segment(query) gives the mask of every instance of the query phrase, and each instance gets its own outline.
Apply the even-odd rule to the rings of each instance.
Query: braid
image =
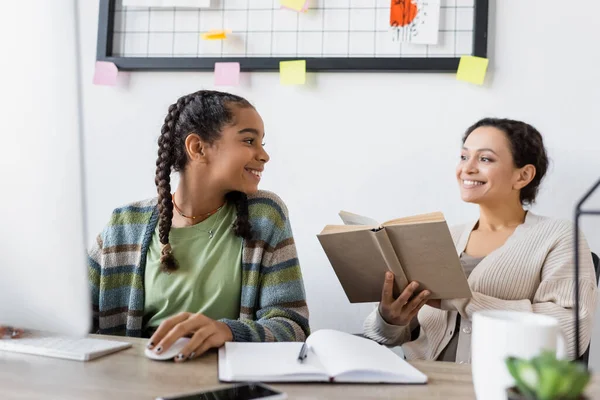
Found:
[[[232,202],[235,204],[237,212],[237,216],[236,220],[233,225],[233,229],[235,234],[240,237],[247,240],[251,240],[253,236],[252,227],[249,221],[249,215],[247,195],[241,192],[236,191],[228,193],[227,200]]]
[[[169,242],[169,234],[172,226],[173,208],[170,179],[171,172],[183,171],[188,161],[185,145],[185,138],[191,133],[199,135],[204,141],[211,143],[218,139],[224,125],[231,122],[234,116],[230,108],[232,104],[242,107],[253,107],[248,101],[238,96],[226,93],[214,91],[199,91],[182,97],[169,107],[158,141],[158,157],[156,163],[155,183],[157,188],[159,219],[158,226],[160,243],[162,244],[160,263],[163,271],[169,273],[178,269],[178,264]],[[240,192],[233,192],[227,195],[227,199],[236,205],[238,215],[233,227],[235,234],[246,239],[250,239],[252,234],[249,220],[247,196]]]
[[[176,103],[171,105],[165,118],[158,141],[159,150],[156,165],[156,170],[155,183],[157,187],[158,195],[159,225],[159,238],[162,245],[160,261],[161,265],[161,269],[165,272],[171,272],[177,270],[178,266],[177,261],[173,255],[171,246],[169,242],[169,235],[172,223],[173,213],[173,204],[171,194],[170,176],[172,168],[176,161],[176,154],[173,143],[174,139],[175,127],[182,111],[193,98],[191,95],[180,97]]]

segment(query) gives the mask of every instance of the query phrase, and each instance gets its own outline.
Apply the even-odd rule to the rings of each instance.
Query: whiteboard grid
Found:
[[[116,1],[114,15],[113,57],[187,57],[191,58],[238,57],[288,57],[353,58],[357,57],[398,58],[408,57],[431,58],[445,57],[452,58],[473,54],[474,0],[441,0],[439,41],[437,45],[420,45],[394,41],[389,26],[390,0],[311,0],[311,7],[307,13],[299,13],[290,10],[280,9],[279,0],[212,0],[213,7],[206,9],[123,7],[121,0]],[[216,29],[227,29],[233,32],[225,41],[206,41],[201,39],[201,33]]]

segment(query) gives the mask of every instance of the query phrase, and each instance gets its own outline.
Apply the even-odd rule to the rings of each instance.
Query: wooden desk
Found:
[[[143,355],[146,340],[104,336],[113,340],[133,342],[132,348],[88,362],[72,361],[4,352],[0,352],[0,399],[40,399],[85,400],[153,399],[158,396],[188,393],[222,386],[217,379],[217,357],[216,351],[194,360],[180,364],[152,361]],[[275,384],[269,385],[287,393],[289,399],[333,399],[337,398],[352,399],[475,399],[470,366],[436,362],[413,362],[415,366],[429,377],[428,385],[370,385],[348,384]],[[597,375],[587,391],[591,398],[600,398],[600,381]]]

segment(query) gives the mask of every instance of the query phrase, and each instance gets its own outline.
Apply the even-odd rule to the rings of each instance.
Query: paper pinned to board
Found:
[[[232,31],[220,30],[212,30],[208,32],[206,32],[201,34],[201,38],[204,40],[223,40],[227,39],[227,35],[232,33],[230,32]]]
[[[390,13],[390,26],[392,30],[394,40],[408,43],[421,44],[438,44],[440,18],[441,0],[391,0]]]
[[[224,62],[222,63],[215,63],[215,85],[220,86],[235,86],[239,85],[240,77],[240,62]]]
[[[111,86],[116,86],[118,78],[119,72],[117,66],[113,62],[97,61],[95,65],[95,69],[94,73],[93,82],[94,85]]]
[[[282,8],[293,10],[299,12],[307,12],[309,7],[309,4],[310,0],[280,0],[280,4]]]
[[[211,7],[211,0],[122,0],[122,5],[126,7],[132,6],[139,7],[171,7],[194,8],[207,8]]]
[[[484,83],[485,78],[489,61],[487,58],[472,56],[462,56],[460,60],[456,78],[458,80],[481,85]]]

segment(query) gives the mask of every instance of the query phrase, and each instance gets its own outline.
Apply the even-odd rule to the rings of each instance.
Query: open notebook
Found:
[[[306,341],[309,348],[306,359],[301,363],[297,360],[303,342],[253,343],[227,342],[219,351],[219,380],[225,382],[259,381],[266,382],[327,382],[423,384],[427,382],[426,376],[386,347],[368,339],[337,331],[324,329],[317,331],[309,336]]]

